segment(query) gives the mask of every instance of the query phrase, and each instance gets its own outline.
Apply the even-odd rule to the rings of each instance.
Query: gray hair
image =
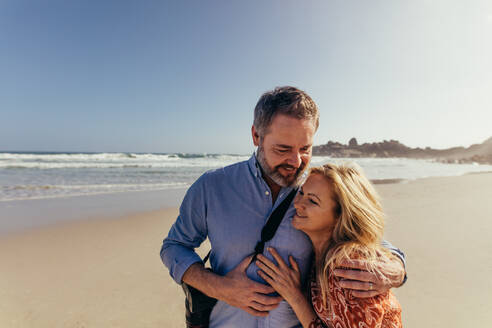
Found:
[[[319,122],[319,112],[316,104],[307,93],[295,87],[289,86],[282,87],[277,87],[273,90],[264,93],[260,98],[254,110],[254,122],[253,124],[260,137],[264,136],[268,133],[268,129],[276,115],[281,114],[300,119],[312,120],[315,130],[318,130]]]

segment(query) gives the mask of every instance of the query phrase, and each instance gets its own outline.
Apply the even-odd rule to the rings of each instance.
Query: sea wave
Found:
[[[0,201],[61,197],[105,193],[183,188],[187,187],[207,170],[225,166],[248,159],[250,155],[218,154],[197,154],[175,153],[169,154],[147,153],[5,153],[0,153]],[[368,177],[378,183],[400,180],[411,180],[431,176],[442,176],[459,175],[479,171],[492,171],[492,165],[450,164],[432,161],[400,158],[332,158],[325,156],[312,157],[311,166],[318,166],[330,162],[340,163],[345,162],[357,162],[364,170]]]
[[[30,153],[0,152],[0,160],[34,160],[57,161],[74,161],[110,160],[133,159],[150,159],[157,160],[180,159],[214,158],[219,159],[243,157],[247,155],[225,154],[191,153]]]
[[[184,153],[168,154],[142,153],[144,154],[128,153],[96,153],[92,154],[84,153],[17,153],[0,153],[0,169],[20,169],[24,168],[35,169],[89,168],[100,168],[104,169],[117,168],[166,168],[189,167],[201,167],[208,168],[224,166],[239,161],[247,159],[249,156],[239,155],[217,154],[188,154]]]

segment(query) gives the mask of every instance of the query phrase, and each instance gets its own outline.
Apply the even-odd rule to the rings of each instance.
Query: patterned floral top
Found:
[[[395,296],[390,291],[374,297],[368,298],[355,298],[350,291],[340,287],[338,280],[330,270],[328,281],[329,291],[328,290],[327,306],[324,306],[320,287],[317,283],[315,273],[312,269],[310,281],[310,291],[312,304],[318,318],[310,324],[309,328],[320,328],[324,327],[343,328],[402,328],[401,315],[401,307]]]

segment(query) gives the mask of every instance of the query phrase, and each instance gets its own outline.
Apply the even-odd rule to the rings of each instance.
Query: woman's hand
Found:
[[[271,261],[259,253],[256,263],[261,270],[257,273],[272,287],[290,304],[303,327],[314,327],[323,326],[317,316],[312,307],[311,303],[302,292],[301,287],[300,271],[298,266],[292,256],[289,256],[290,268],[274,249],[270,247],[266,249],[272,254],[278,265],[276,265]]]
[[[299,268],[292,256],[289,256],[289,260],[291,267],[288,266],[279,255],[274,248],[269,247],[267,250],[269,251],[277,262],[278,266],[263,255],[259,254],[256,263],[261,270],[257,273],[276,290],[291,306],[300,301],[304,301],[305,297],[301,291],[300,272]]]

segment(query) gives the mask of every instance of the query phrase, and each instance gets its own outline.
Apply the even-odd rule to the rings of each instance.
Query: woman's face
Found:
[[[334,214],[337,203],[334,201],[333,192],[331,184],[326,178],[319,174],[311,174],[300,190],[294,201],[294,206],[297,212],[293,218],[292,223],[295,228],[304,232],[311,237],[315,235],[322,234],[331,236],[331,233],[335,225],[336,219]]]

